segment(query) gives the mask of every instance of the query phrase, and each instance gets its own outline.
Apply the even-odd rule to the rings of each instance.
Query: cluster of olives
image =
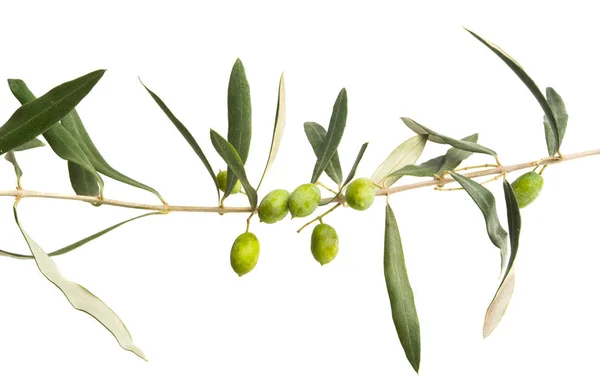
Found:
[[[321,192],[318,186],[311,183],[299,185],[291,194],[286,189],[277,189],[270,192],[262,199],[258,208],[258,215],[260,222],[272,224],[282,220],[290,213],[292,218],[300,218],[309,216],[317,209],[321,200]],[[247,231],[236,238],[231,249],[230,260],[233,270],[240,276],[250,272],[257,264],[260,251],[259,241],[253,233]],[[311,237],[311,251],[314,258],[322,265],[329,263],[337,256],[339,245],[339,239],[337,233],[333,227],[322,222],[313,229]],[[367,210],[373,202],[375,197],[375,185],[369,179],[361,178],[352,182],[347,188],[345,195],[345,200],[350,207],[357,210]],[[220,172],[219,175],[224,174],[221,180],[226,181],[226,172]]]
[[[522,209],[532,203],[539,195],[543,187],[544,180],[541,175],[534,171],[530,171],[520,176],[511,184],[517,201],[518,207]]]

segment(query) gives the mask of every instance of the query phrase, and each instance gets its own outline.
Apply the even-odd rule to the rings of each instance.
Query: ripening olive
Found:
[[[329,225],[321,223],[314,228],[311,237],[311,251],[315,259],[322,265],[327,264],[335,258],[338,252],[339,244],[338,236],[334,228]]]
[[[274,223],[283,219],[289,213],[288,203],[290,196],[289,191],[282,189],[277,189],[267,194],[261,201],[258,211],[258,215],[261,221],[270,224]]]
[[[227,184],[227,171],[220,171],[217,175],[217,181],[219,190],[223,192],[225,192]],[[231,192],[231,194],[235,194],[240,192],[241,190],[241,183],[238,179]]]
[[[240,277],[249,272],[254,268],[258,261],[260,248],[258,239],[253,233],[245,232],[237,237],[234,242],[231,249],[230,258],[231,265],[233,269]]]
[[[353,181],[347,188],[345,193],[345,197],[346,201],[351,208],[362,211],[368,209],[372,204],[374,200],[375,196],[375,186],[373,182],[369,179],[365,178],[360,178]]]
[[[290,196],[289,201],[289,208],[292,218],[299,217],[305,217],[313,213],[318,207],[321,197],[320,189],[314,184],[309,183],[301,185],[294,190]]]
[[[511,184],[516,197],[519,208],[524,208],[533,202],[539,195],[542,189],[544,180],[543,177],[536,172],[530,171],[520,176]]]

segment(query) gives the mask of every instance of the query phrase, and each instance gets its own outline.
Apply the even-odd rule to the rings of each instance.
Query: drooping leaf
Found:
[[[453,170],[459,166],[463,161],[470,157],[474,153],[460,149],[458,148],[452,147],[448,149],[445,155],[445,159],[444,163],[436,173],[441,176],[445,171]],[[463,141],[477,143],[478,139],[478,134],[476,133],[461,139]]]
[[[338,96],[334,105],[329,125],[325,139],[322,143],[318,153],[317,158],[310,183],[316,183],[322,173],[331,160],[333,156],[336,152],[342,138],[346,124],[347,114],[347,93],[345,88],[343,88],[338,95]]]
[[[463,187],[480,209],[485,219],[487,232],[491,241],[496,247],[500,249],[501,261],[501,276],[503,277],[506,273],[509,260],[509,256],[507,244],[508,239],[506,231],[502,227],[498,218],[495,198],[491,192],[480,184],[473,180],[462,175],[450,171],[449,174]]]
[[[45,146],[46,144],[40,140],[36,138],[33,138],[33,139],[13,149],[13,151],[17,152],[18,151],[23,151],[31,149]]]
[[[538,87],[528,74],[524,70],[519,63],[500,48],[491,42],[486,40],[475,33],[468,29],[464,29],[467,31],[478,40],[486,46],[500,58],[521,80],[527,87],[539,103],[545,115],[548,119],[551,131],[550,137],[546,139],[549,153],[552,156],[557,153],[559,143],[559,132],[556,120],[546,99]]]
[[[420,326],[416,309],[413,292],[409,280],[406,268],[400,234],[395,216],[389,204],[386,207],[386,213],[384,247],[384,269],[386,284],[391,305],[392,316],[395,327],[406,356],[415,371],[418,372],[420,364],[420,357],[421,348],[420,339]]]
[[[0,155],[21,145],[31,140],[44,132],[50,128],[74,108],[91,90],[104,74],[105,70],[97,70],[71,81],[66,82],[54,88],[39,98],[23,105],[17,109],[4,125],[0,129]]]
[[[103,302],[96,296],[80,285],[70,281],[63,277],[60,271],[54,262],[43,250],[24,230],[19,221],[17,213],[17,206],[19,201],[17,200],[13,206],[15,220],[27,243],[39,269],[44,276],[57,287],[61,290],[73,307],[90,315],[97,320],[112,333],[122,348],[135,354],[146,361],[144,353],[134,343],[129,332],[119,317]]]
[[[23,173],[16,159],[15,152],[11,150],[5,154],[5,159],[12,164],[14,169],[17,181],[17,187],[21,187],[20,181],[23,174]]]
[[[474,142],[459,140],[454,139],[450,137],[442,135],[424,126],[409,118],[403,117],[401,119],[405,125],[416,133],[422,135],[427,135],[429,141],[442,144],[447,144],[459,149],[470,152],[487,154],[496,157],[496,152],[492,150]]]
[[[232,68],[228,89],[228,141],[235,149],[244,165],[247,160],[249,152],[251,138],[252,128],[251,120],[252,116],[250,90],[244,67],[239,57]],[[224,198],[228,197],[235,185],[237,180],[234,174],[228,167],[227,182],[226,189],[224,193]]]
[[[445,161],[446,157],[444,155],[431,159],[421,164],[417,165],[408,165],[404,167],[389,174],[389,178],[398,178],[405,175],[411,176],[424,177],[434,177],[443,165]]]
[[[91,195],[95,191],[98,196],[102,190],[104,184],[101,178],[83,150],[81,146],[81,142],[64,127],[61,122],[57,122],[43,133],[44,137],[48,142],[53,151],[61,158],[68,161],[71,184],[77,194]],[[22,105],[36,100],[35,96],[29,89],[23,80],[17,79],[9,79],[8,81],[11,92]],[[90,179],[94,179],[90,186]],[[96,188],[92,188],[95,184]]]
[[[336,195],[328,201],[320,204],[320,206],[326,205],[332,202],[337,199],[340,195],[344,187],[350,183],[354,177],[359,164],[368,146],[368,142],[362,145],[350,171],[347,177]]]
[[[391,173],[400,169],[408,165],[414,164],[419,158],[423,151],[427,141],[427,135],[417,135],[407,140],[394,149],[386,159],[376,170],[372,176],[371,179],[375,184],[386,187],[393,185],[402,175],[398,175],[390,176]]]
[[[264,170],[256,190],[258,191],[267,172],[270,168],[274,161],[279,148],[282,137],[286,119],[286,100],[284,80],[283,72],[280,78],[278,93],[278,97],[275,121],[271,145],[268,159]]]
[[[316,156],[317,156],[321,146],[325,140],[327,132],[321,125],[315,122],[305,122],[304,127],[305,133],[309,141]],[[336,151],[325,168],[325,172],[339,187],[342,183],[343,179],[343,175],[337,151]]]
[[[515,195],[511,185],[505,178],[503,183],[507,212],[511,253],[507,265],[507,272],[502,278],[500,285],[492,301],[487,310],[485,317],[483,331],[484,338],[490,335],[500,322],[507,308],[513,294],[515,280],[514,263],[517,253],[519,245],[519,239],[521,227],[521,219],[520,212]]]
[[[86,244],[91,241],[96,239],[105,234],[125,224],[133,221],[140,218],[146,217],[151,215],[164,214],[163,212],[151,212],[134,217],[118,223],[114,225],[93,234],[85,238],[61,248],[55,251],[47,254],[52,257],[66,254]],[[27,255],[16,253],[0,250],[0,256],[10,257],[17,259],[25,260],[35,258],[31,255]]]
[[[227,164],[229,169],[238,177],[248,197],[252,210],[256,208],[258,201],[257,192],[250,184],[247,177],[242,160],[233,146],[224,138],[215,131],[211,129],[210,134],[211,141],[214,147],[217,152]]]
[[[218,197],[220,201],[220,193],[216,176],[207,158],[201,148],[192,135],[188,130],[169,109],[163,101],[140,80],[140,82],[157,104],[171,121],[200,159],[209,173],[213,181],[218,194]]]
[[[559,94],[552,88],[548,87],[546,90],[546,95],[548,103],[554,115],[558,129],[558,146],[554,145],[554,139],[552,136],[552,129],[551,124],[547,116],[544,116],[544,125],[546,137],[548,144],[548,149],[549,153],[554,149],[559,150],[566,130],[568,119],[568,114],[564,102]]]

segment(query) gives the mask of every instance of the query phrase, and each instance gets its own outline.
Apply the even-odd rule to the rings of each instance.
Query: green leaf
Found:
[[[496,203],[494,196],[489,190],[473,180],[449,170],[449,174],[463,187],[480,209],[485,219],[487,232],[490,240],[496,247],[500,249],[501,261],[501,276],[504,276],[507,270],[509,258],[507,243],[508,240],[506,231],[502,228],[497,214]]]
[[[5,154],[5,159],[12,164],[14,169],[17,180],[17,187],[21,188],[20,187],[20,181],[23,174],[23,173],[16,159],[15,152],[12,150]]]
[[[472,152],[466,151],[458,148],[452,147],[446,152],[444,164],[443,164],[436,173],[441,176],[445,171],[453,170],[458,167],[461,163],[472,155]],[[478,134],[476,133],[466,137],[460,140],[463,141],[477,143],[478,139]]]
[[[440,156],[429,160],[419,165],[407,165],[400,169],[393,172],[388,176],[391,178],[398,178],[405,175],[421,177],[434,177],[438,172],[445,162],[446,156]]]
[[[554,146],[554,139],[552,136],[552,128],[547,116],[544,116],[544,125],[546,137],[548,144],[548,149],[549,153],[555,148],[556,150],[560,149],[567,125],[568,119],[568,114],[564,102],[559,94],[552,88],[548,87],[546,90],[546,96],[550,107],[554,115],[558,129],[558,138],[559,144]]]
[[[214,147],[217,152],[227,164],[229,169],[238,177],[248,197],[252,210],[256,208],[258,201],[256,190],[251,186],[246,175],[243,163],[235,148],[225,139],[215,131],[211,129],[210,134],[211,141]]]
[[[484,39],[468,29],[464,29],[467,31],[478,40],[486,46],[500,58],[521,80],[527,87],[539,103],[545,115],[548,119],[551,131],[551,136],[546,138],[549,154],[552,156],[557,153],[559,143],[559,132],[557,123],[550,106],[541,91],[535,83],[516,60],[510,56],[499,47],[491,42]]]
[[[122,348],[135,354],[146,361],[144,353],[134,344],[129,332],[119,317],[103,302],[93,294],[83,287],[64,278],[55,263],[29,235],[25,232],[20,223],[18,218],[17,211],[18,199],[13,206],[15,220],[25,239],[35,259],[37,265],[42,274],[51,282],[60,289],[74,308],[89,314],[97,320],[111,332]]]
[[[351,169],[346,179],[336,195],[328,201],[324,202],[325,203],[320,203],[320,206],[326,205],[332,202],[339,197],[344,187],[350,183],[354,177],[359,164],[368,146],[368,142],[362,145]]]
[[[316,183],[325,168],[330,162],[333,156],[336,152],[342,138],[346,124],[347,114],[347,93],[345,88],[343,88],[338,95],[338,96],[334,105],[329,125],[325,139],[322,144],[317,155],[317,160],[312,174],[311,183]]]
[[[0,129],[0,155],[21,145],[31,140],[44,132],[50,128],[74,108],[91,90],[104,74],[105,70],[97,70],[74,80],[66,82],[54,88],[39,98],[24,105],[17,109],[4,125]]]
[[[98,196],[103,188],[104,183],[87,157],[80,145],[79,140],[72,135],[59,121],[55,125],[45,131],[43,135],[48,142],[53,151],[61,158],[69,162],[69,169],[72,186],[77,194],[92,195],[91,193],[96,191]],[[29,89],[23,80],[15,79],[8,80],[10,90],[20,103],[24,105],[36,100],[35,96]],[[94,190],[89,184],[89,179],[94,179],[93,185],[97,185]]]
[[[228,135],[227,140],[234,148],[238,154],[244,166],[248,157],[250,145],[252,129],[251,120],[252,114],[251,105],[250,90],[244,67],[239,57],[232,68],[228,89]],[[237,181],[235,174],[228,167],[227,182],[226,189],[224,193],[224,198],[228,197]]]
[[[17,152],[18,151],[23,151],[31,149],[45,146],[46,144],[40,140],[36,138],[33,138],[33,139],[13,149],[13,151]]]
[[[286,119],[286,100],[284,80],[284,76],[282,72],[279,84],[278,97],[275,120],[271,145],[268,159],[264,170],[256,190],[258,191],[267,172],[270,168],[274,161],[279,148],[282,137]]]
[[[147,87],[144,84],[140,78],[140,82],[161,109],[181,134],[200,159],[209,173],[213,181],[220,201],[220,193],[216,176],[207,158],[201,148],[192,135],[184,125],[178,119],[158,96]]]
[[[137,219],[152,215],[163,214],[165,212],[151,212],[131,218],[116,224],[105,229],[95,233],[87,237],[57,250],[48,254],[48,256],[52,257],[66,254],[109,232],[125,224],[133,221]],[[26,255],[0,250],[0,256],[10,257],[12,258],[25,260],[35,258],[31,255]]]
[[[305,133],[312,147],[314,152],[317,157],[322,144],[325,140],[327,132],[321,125],[315,122],[305,122],[304,127]],[[343,179],[343,175],[337,151],[336,151],[325,168],[325,173],[339,186],[341,186]]]
[[[507,308],[512,296],[514,290],[515,274],[513,265],[518,251],[521,226],[521,219],[520,212],[514,192],[510,183],[505,178],[503,183],[507,212],[511,250],[510,256],[507,265],[507,273],[503,276],[499,287],[494,297],[487,310],[485,317],[483,331],[484,338],[490,335],[500,322]]]
[[[392,316],[397,333],[407,358],[415,371],[418,372],[420,364],[421,353],[420,334],[420,326],[414,300],[413,292],[409,280],[406,268],[400,234],[395,216],[389,204],[386,207],[386,213],[384,247],[384,271],[387,289],[391,305]]]
[[[375,184],[386,187],[393,185],[402,175],[398,175],[390,176],[391,173],[400,169],[408,165],[414,164],[419,158],[423,151],[427,141],[427,135],[417,135],[400,144],[397,148],[393,150],[383,163],[378,167],[372,176],[371,179]]]
[[[454,139],[450,137],[442,135],[424,126],[409,118],[401,117],[401,119],[405,125],[416,133],[422,135],[427,135],[429,141],[442,144],[447,144],[459,149],[470,152],[487,154],[496,157],[496,152],[492,150],[474,142],[459,140]]]

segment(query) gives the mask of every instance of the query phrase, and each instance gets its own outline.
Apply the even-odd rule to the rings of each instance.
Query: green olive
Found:
[[[258,261],[260,249],[259,241],[253,233],[245,232],[236,238],[231,249],[230,258],[231,265],[233,269],[240,277],[249,272],[255,267]]]
[[[516,197],[519,208],[524,208],[533,202],[538,196],[542,190],[544,181],[543,177],[536,172],[530,171],[520,176],[511,184]]]
[[[217,181],[219,190],[223,192],[225,192],[227,184],[227,171],[220,171],[217,175]],[[235,194],[240,192],[241,190],[241,183],[238,179],[231,192],[231,194]]]
[[[335,258],[338,252],[339,244],[338,236],[334,228],[329,225],[321,223],[314,228],[311,237],[311,251],[314,258],[322,265],[329,263]]]
[[[360,178],[353,181],[347,188],[345,193],[345,197],[346,201],[351,208],[362,211],[368,209],[372,204],[374,200],[375,196],[375,186],[373,182],[369,179],[365,178]]]
[[[288,203],[290,196],[289,191],[282,189],[277,189],[267,194],[261,201],[258,211],[258,215],[261,222],[271,224],[284,219],[289,212]]]
[[[292,218],[301,217],[305,217],[313,213],[318,207],[321,197],[320,189],[314,184],[309,183],[301,185],[294,190],[290,196],[289,201],[289,208]]]

